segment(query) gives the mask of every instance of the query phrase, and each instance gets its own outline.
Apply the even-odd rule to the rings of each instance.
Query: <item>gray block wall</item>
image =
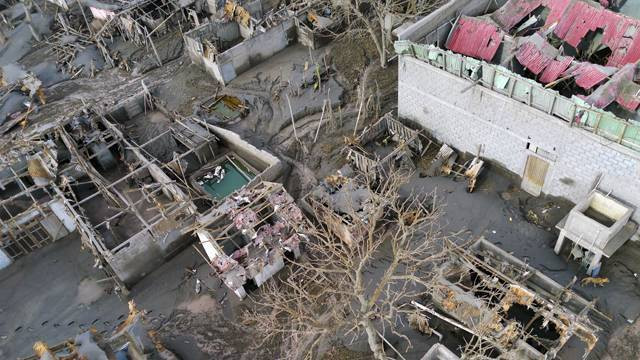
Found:
[[[438,139],[462,151],[477,153],[480,145],[483,149],[482,156],[496,162],[519,176],[523,175],[528,155],[540,156],[551,164],[542,190],[546,194],[564,197],[576,203],[586,197],[601,174],[599,189],[627,202],[636,207],[640,207],[640,153],[634,151],[575,127],[555,117],[481,86],[476,86],[462,93],[472,82],[446,72],[410,56],[399,56],[398,110],[400,117],[412,120],[428,130]],[[631,218],[640,223],[640,210],[636,210]]]

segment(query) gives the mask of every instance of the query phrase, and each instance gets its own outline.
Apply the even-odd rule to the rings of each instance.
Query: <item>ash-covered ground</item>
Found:
[[[303,196],[321,179],[341,168],[346,162],[342,151],[345,137],[352,135],[358,113],[357,98],[364,87],[367,96],[378,99],[378,115],[393,110],[397,103],[397,66],[393,63],[381,69],[374,48],[365,36],[345,36],[313,52],[300,45],[293,45],[242,74],[226,86],[221,86],[210,75],[191,63],[182,48],[179,34],[168,35],[159,45],[164,62],[163,66],[153,66],[153,60],[140,60],[133,72],[119,67],[104,68],[93,77],[83,75],[75,78],[57,68],[53,57],[45,51],[46,45],[37,45],[28,27],[18,25],[0,52],[0,66],[12,65],[35,72],[45,81],[44,91],[47,101],[31,115],[24,129],[41,126],[78,112],[88,106],[108,107],[139,91],[144,83],[169,109],[186,116],[195,114],[205,117],[198,104],[219,93],[237,96],[249,105],[248,115],[239,121],[216,124],[237,132],[255,146],[269,151],[286,162],[289,167],[279,180],[295,198]],[[105,333],[112,332],[127,314],[127,300],[117,294],[103,272],[95,267],[92,255],[83,250],[78,236],[71,235],[16,261],[8,268],[0,271],[0,359],[12,359],[32,355],[32,344],[38,340],[57,343],[91,327]],[[241,314],[251,301],[240,301],[211,274],[211,269],[193,247],[187,247],[133,287],[129,297],[145,310],[152,327],[158,331],[166,347],[183,359],[274,359],[281,356],[280,344],[271,343],[256,347],[260,334],[242,324]],[[552,252],[557,235],[553,227],[567,212],[572,205],[561,199],[534,198],[519,190],[519,181],[490,166],[482,176],[474,193],[467,193],[465,183],[442,177],[426,178],[414,177],[405,190],[435,191],[447,211],[442,220],[447,231],[462,232],[470,239],[483,236],[562,284],[567,284],[575,274],[582,274],[576,263]],[[598,298],[598,308],[613,320],[604,324],[598,347],[591,356],[595,359],[640,359],[637,349],[640,337],[636,321],[640,312],[639,245],[630,241],[604,264],[601,275],[612,281],[603,288],[574,286],[574,290],[588,299]],[[366,339],[336,338],[323,346],[325,359],[371,359]],[[401,331],[412,340],[412,348],[398,338],[389,338],[406,359],[420,359],[437,339],[425,337],[408,326]],[[305,85],[314,75],[308,70],[311,63],[322,63],[328,74],[319,90]],[[0,116],[19,111],[24,96],[10,91],[14,100],[5,99]],[[334,116],[317,131],[324,103],[330,100]],[[34,26],[45,35],[52,19],[34,17]],[[357,126],[360,130],[375,120],[375,112],[371,110]],[[561,359],[579,359],[580,353],[569,348]],[[461,344],[451,336],[443,341],[452,348]],[[196,295],[196,279],[202,281],[202,291]]]

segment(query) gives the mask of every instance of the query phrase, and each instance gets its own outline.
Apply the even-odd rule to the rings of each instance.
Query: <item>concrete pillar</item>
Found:
[[[587,270],[587,274],[590,276],[595,277],[598,275],[601,265],[602,254],[600,253],[594,253],[594,255]]]
[[[9,266],[13,261],[1,248],[0,250],[0,269],[3,269]]]
[[[565,237],[565,231],[563,230],[561,230],[555,246],[554,248],[554,252],[559,255],[563,245]]]

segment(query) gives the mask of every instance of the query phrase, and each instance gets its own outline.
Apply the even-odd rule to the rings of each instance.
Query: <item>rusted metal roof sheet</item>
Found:
[[[499,9],[492,14],[491,18],[505,31],[509,31],[533,12],[540,7],[545,7],[548,11],[544,28],[548,28],[557,23],[554,29],[554,34],[572,46],[576,48],[590,31],[602,30],[603,34],[601,41],[603,45],[611,49],[612,53],[607,62],[607,66],[621,67],[626,64],[640,60],[640,20],[629,17],[612,11],[606,8],[613,3],[609,0],[601,0],[600,4],[583,0],[509,0]]]
[[[595,64],[585,62],[581,62],[570,67],[562,76],[573,76],[576,84],[582,88],[588,90],[599,84],[605,80],[618,70],[615,68],[609,67],[605,67]]]
[[[487,18],[479,18],[461,17],[456,24],[449,37],[446,46],[451,51],[487,61],[491,61],[495,55],[502,41],[504,34],[500,29]]]

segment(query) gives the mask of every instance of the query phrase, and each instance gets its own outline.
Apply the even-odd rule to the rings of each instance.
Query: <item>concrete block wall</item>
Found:
[[[262,33],[256,35],[240,43],[218,55],[216,62],[220,69],[222,79],[217,79],[226,84],[238,75],[268,58],[287,47],[295,38],[295,25],[293,19],[288,19]],[[233,69],[233,75],[230,73]]]
[[[569,123],[479,85],[463,92],[472,83],[415,58],[402,55],[399,60],[399,80],[398,89],[400,117],[412,120],[430,131],[436,138],[453,146],[459,150],[475,154],[481,146],[483,157],[493,160],[519,176],[523,175],[528,155],[538,156],[548,161],[550,165],[542,191],[547,194],[564,197],[575,203],[586,197],[600,176],[602,177],[598,188],[640,209],[640,153],[634,151],[575,127],[570,127]],[[640,223],[640,210],[636,210],[631,218]]]

